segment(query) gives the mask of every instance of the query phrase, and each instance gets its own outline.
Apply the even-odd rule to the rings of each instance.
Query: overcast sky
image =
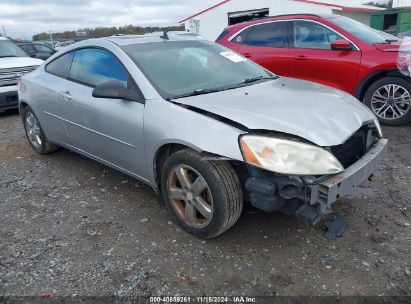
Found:
[[[0,25],[4,25],[7,35],[16,38],[26,38],[31,39],[33,34],[41,32],[48,32],[52,26],[54,32],[69,30],[75,30],[79,28],[103,26],[120,26],[128,24],[145,26],[168,25],[176,25],[181,20],[201,10],[220,2],[220,0],[0,0]]]
[[[74,30],[86,27],[109,26],[120,26],[128,24],[145,26],[156,25],[162,26],[175,25],[181,20],[201,10],[220,2],[222,0],[0,0],[0,25],[4,25],[7,35],[16,38],[24,38],[31,39],[33,34],[44,32],[49,32],[51,27],[55,33],[67,30]],[[361,2],[369,2],[362,0],[341,0],[341,3],[356,1]]]

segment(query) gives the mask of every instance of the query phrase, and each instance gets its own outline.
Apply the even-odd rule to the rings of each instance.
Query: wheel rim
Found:
[[[196,170],[189,166],[185,165],[178,165],[170,172],[167,185],[168,187],[168,195],[171,203],[179,218],[191,227],[198,228],[204,228],[211,222],[213,215],[213,200],[209,186],[205,180]]]
[[[374,113],[380,118],[387,120],[395,120],[400,118],[404,116],[410,110],[411,104],[411,97],[409,91],[400,85],[390,84],[381,87],[375,91],[371,99],[371,107]]]
[[[27,135],[32,145],[37,149],[38,149],[42,146],[41,131],[40,126],[36,118],[32,113],[28,112],[25,117],[25,127]]]

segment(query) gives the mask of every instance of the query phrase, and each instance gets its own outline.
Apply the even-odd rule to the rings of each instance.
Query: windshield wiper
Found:
[[[202,95],[226,90],[226,88],[217,88],[213,89],[199,89],[192,91],[191,92],[175,96],[172,97],[167,99],[167,100],[171,100],[176,99],[188,97]]]
[[[14,57],[19,57],[15,55],[7,55],[5,56],[0,56],[0,58]]]
[[[377,43],[379,42],[375,43],[373,44],[390,44],[394,42],[396,42],[399,40],[389,39],[385,39],[384,42]]]
[[[201,95],[223,91],[224,91],[237,88],[245,85],[246,84],[252,83],[258,81],[266,79],[275,79],[279,78],[279,76],[273,75],[271,76],[261,76],[250,78],[248,78],[244,80],[239,84],[235,84],[227,86],[217,88],[207,89],[199,89],[192,91],[191,92],[167,98],[168,101],[181,98],[196,96]]]
[[[271,76],[261,76],[250,78],[244,79],[243,82],[245,84],[247,84],[255,82],[262,80],[268,79],[269,80],[274,79],[278,79],[279,77],[280,76],[273,75]]]

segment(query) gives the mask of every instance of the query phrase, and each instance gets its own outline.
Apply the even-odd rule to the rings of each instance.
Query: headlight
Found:
[[[244,159],[246,163],[271,171],[283,174],[292,175],[325,175],[338,173],[344,171],[343,167],[337,159],[330,153],[322,148],[307,144],[293,141],[262,136],[249,135],[245,135],[240,138],[240,144]]]

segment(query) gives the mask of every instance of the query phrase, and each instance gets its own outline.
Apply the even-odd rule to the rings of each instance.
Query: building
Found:
[[[382,9],[376,7],[359,4],[354,0],[252,0],[225,0],[207,9],[197,13],[179,22],[185,25],[186,30],[192,32],[197,33],[210,40],[215,40],[225,27],[234,24],[265,16],[272,16],[284,14],[299,13],[326,14],[339,14],[351,18],[367,25],[370,25],[370,17],[372,13]],[[393,0],[407,2],[411,0]]]
[[[404,7],[411,7],[411,0],[393,0],[393,8]]]

